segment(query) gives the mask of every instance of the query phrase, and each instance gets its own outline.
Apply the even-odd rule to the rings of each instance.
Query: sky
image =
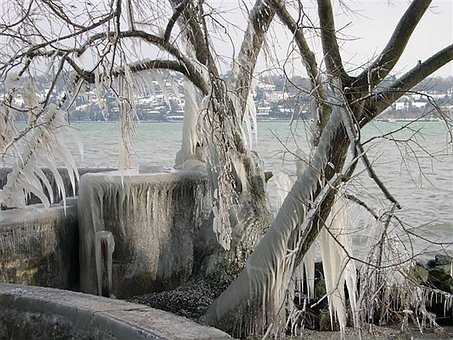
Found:
[[[386,44],[399,20],[411,2],[410,0],[331,0],[334,5],[335,21],[344,63],[347,70],[353,75],[360,71],[360,66],[376,57]],[[417,65],[418,59],[422,61],[453,42],[453,0],[433,0],[431,7],[424,16],[412,36],[404,53],[393,71],[397,76]],[[226,35],[223,29],[218,27],[218,33],[211,32],[216,49],[223,58],[222,71],[227,71],[231,66],[232,57],[240,48],[247,17],[246,6],[250,9],[255,0],[205,0],[206,11],[219,21],[227,30],[230,37]],[[275,67],[285,67],[289,75],[306,75],[296,49],[291,45],[292,35],[278,20],[274,20],[268,33],[266,53],[261,53],[257,67],[258,72]],[[146,3],[148,12],[143,20],[151,25],[165,27],[171,12],[165,13],[170,10],[167,0],[132,0],[135,2]],[[77,10],[85,7],[89,3],[104,10],[110,0],[60,0],[64,3],[69,4]],[[316,0],[300,0],[306,12],[316,26],[317,12]],[[317,54],[318,64],[322,59],[322,55],[319,37],[307,31],[306,35],[312,48]],[[434,74],[440,76],[453,76],[453,61]],[[7,16],[8,5],[9,0],[0,0],[0,17]],[[147,46],[140,50],[142,56],[152,58],[152,47]],[[90,64],[94,59],[87,54],[85,63]],[[295,0],[286,0],[287,3],[298,2]],[[54,31],[59,31],[60,27],[54,27]],[[293,58],[288,60],[288,52]],[[339,4],[344,3],[348,9]],[[154,54],[162,53],[157,50]],[[212,6],[212,13],[208,9]],[[43,26],[47,25],[44,19]]]
[[[336,28],[340,31],[339,35],[341,51],[346,68],[354,74],[354,69],[378,55],[386,44],[399,20],[411,2],[407,0],[342,0],[349,9],[339,6],[340,0],[332,0],[334,7]],[[394,71],[397,75],[417,65],[418,60],[424,60],[441,49],[453,43],[453,0],[434,0],[431,6],[418,25]],[[291,37],[287,29],[277,22],[274,22],[268,35],[268,40],[274,47],[271,54],[277,59],[285,59]],[[226,9],[224,15],[231,22],[243,27],[245,23],[244,14],[238,11],[238,0],[218,0],[216,6]],[[316,21],[317,16],[316,1],[312,0],[302,1],[307,14]],[[444,76],[453,76],[453,62],[438,71],[435,75]],[[319,38],[309,40],[313,50],[318,52],[318,61],[322,57]],[[225,55],[232,55],[231,43],[220,43],[219,46]],[[238,31],[233,35],[235,48],[239,48],[242,34]],[[258,70],[266,68],[265,58],[261,56]]]
[[[351,26],[346,28],[345,32],[358,39],[353,41],[345,42],[342,49],[345,59],[357,64],[365,62],[370,55],[376,55],[385,46],[400,18],[409,5],[409,1],[405,0],[382,1],[351,1],[351,8],[356,10],[357,14],[338,15],[337,28],[351,21]],[[424,60],[443,48],[453,43],[453,0],[434,0],[430,8],[424,16],[414,32],[396,68],[397,72],[408,70],[417,64],[418,60]],[[438,74],[453,76],[453,62],[443,68]]]

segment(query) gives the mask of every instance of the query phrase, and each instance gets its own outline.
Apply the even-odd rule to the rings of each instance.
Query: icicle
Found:
[[[305,268],[306,274],[307,295],[309,299],[313,299],[315,295],[314,296],[315,278],[315,251],[313,246],[308,249],[303,259],[303,264]]]
[[[107,231],[98,231],[95,235],[95,256],[97,279],[97,283],[98,295],[101,296],[103,295],[103,271],[102,269],[105,262],[107,269],[107,280],[108,280],[106,296],[110,296],[112,289],[112,258],[115,247],[115,243],[112,232]]]
[[[341,331],[345,331],[347,315],[344,288],[345,283],[348,290],[349,300],[353,315],[353,319],[355,326],[357,323],[356,317],[357,309],[357,303],[356,299],[357,295],[357,280],[354,262],[349,260],[344,249],[351,253],[351,247],[350,240],[347,234],[349,222],[347,218],[346,207],[343,199],[337,198],[332,208],[327,226],[321,230],[319,239],[321,248],[321,254],[326,286],[326,291],[328,295],[329,309],[332,325],[336,319],[340,326]],[[329,230],[325,230],[328,226]]]
[[[244,121],[245,129],[243,129],[243,139],[245,142],[245,143],[249,149],[252,149],[253,143],[253,138],[252,134],[251,121],[249,116],[249,112],[247,108],[246,108],[244,116]]]
[[[270,189],[274,194],[273,196],[273,200],[271,200],[272,209],[275,215],[278,211],[291,188],[293,184],[293,180],[291,179],[289,175],[282,171],[274,171],[271,179],[269,183]]]
[[[197,155],[198,142],[197,124],[200,110],[199,105],[200,100],[197,94],[194,86],[187,78],[184,82],[184,91],[185,95],[184,112],[183,132],[181,149],[176,156],[176,167],[185,167],[184,164],[187,161],[199,159],[201,155]]]
[[[49,184],[44,180],[42,171],[38,167],[42,165],[48,167],[54,176],[57,189],[63,200],[64,207],[66,210],[65,200],[66,194],[64,184],[56,166],[57,161],[63,161],[67,168],[73,187],[75,187],[75,179],[78,175],[75,163],[63,144],[64,137],[62,134],[65,129],[64,113],[54,104],[49,104],[46,111],[39,116],[36,127],[31,130],[28,135],[24,136],[21,145],[15,148],[16,165],[8,175],[6,184],[3,189],[0,199],[1,204],[11,207],[21,207],[25,206],[28,194],[32,193],[40,199],[45,206],[49,206],[53,200],[53,193],[49,191]],[[50,201],[45,194],[43,185],[49,193]]]
[[[128,173],[138,173],[138,163],[134,157],[133,140],[135,136],[136,126],[135,98],[134,93],[134,81],[132,77],[130,69],[125,65],[125,78],[120,78],[118,84],[120,96],[119,100],[120,114],[120,123],[121,135],[119,155],[119,170],[122,175]]]
[[[103,113],[103,115],[105,115],[107,108],[106,94],[105,92],[104,85],[101,72],[99,68],[96,68],[95,73],[94,71],[95,87],[96,101],[98,106]]]
[[[247,105],[246,110],[248,113],[248,118],[250,121],[250,137],[249,135],[251,149],[252,149],[257,146],[258,140],[258,130],[257,119],[256,104],[254,100],[254,96],[256,84],[256,81],[252,81],[250,92],[247,99]]]
[[[5,92],[7,92],[14,89],[20,88],[21,81],[17,73],[13,72],[9,72],[7,75],[5,82]]]

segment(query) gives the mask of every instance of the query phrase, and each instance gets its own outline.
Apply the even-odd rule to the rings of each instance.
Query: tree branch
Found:
[[[33,45],[24,52],[15,55],[15,56],[11,57],[9,61],[3,64],[7,65],[12,63],[16,60],[20,59],[27,56],[29,57],[41,49],[51,45],[55,43],[60,42],[67,39],[73,38],[84,33],[94,29],[106,23],[116,16],[114,11],[105,17],[99,20],[91,25],[86,27],[82,29],[68,34],[54,39],[48,40],[38,44]]]
[[[325,55],[326,66],[329,73],[333,76],[342,80],[343,84],[348,84],[350,79],[350,78],[344,69],[338,45],[331,1],[329,0],[318,0],[318,13],[321,29],[321,38],[324,57]]]
[[[46,4],[55,15],[62,20],[68,24],[76,28],[80,29],[84,29],[86,27],[70,20],[70,18],[65,14],[64,9],[63,7],[56,4],[50,0],[40,0],[45,4]]]
[[[403,52],[414,30],[428,8],[432,1],[433,0],[413,0],[413,1],[400,20],[389,41],[384,49],[376,60],[365,70],[359,75],[354,83],[355,86],[363,90],[369,88],[373,89],[376,85],[386,77],[396,64]]]
[[[249,16],[249,21],[238,56],[235,61],[232,78],[233,88],[236,92],[242,108],[245,108],[256,63],[258,56],[265,39],[265,35],[275,14],[275,9],[267,3],[267,0],[257,0]]]
[[[169,20],[166,27],[164,35],[164,40],[168,42],[170,38],[172,30],[178,19],[181,15],[189,2],[189,0],[183,0],[182,2],[175,7],[174,12],[172,16]]]
[[[277,13],[280,19],[294,35],[294,38],[299,49],[309,77],[311,82],[312,92],[315,98],[317,108],[317,112],[315,122],[317,131],[314,132],[313,141],[314,146],[318,145],[319,140],[321,133],[325,126],[331,114],[331,108],[327,103],[327,97],[321,79],[315,56],[311,50],[306,40],[300,23],[296,22],[281,2],[276,0],[274,3]]]
[[[362,126],[378,115],[391,105],[408,91],[424,79],[448,63],[453,60],[453,44],[451,44],[426,60],[425,62],[421,63],[413,68],[396,81],[389,87],[382,91],[370,97],[366,106],[369,108],[369,112],[365,120],[361,124]]]
[[[180,7],[184,2],[188,2],[183,7],[182,15],[180,15],[181,25],[187,38],[187,40],[195,51],[195,55],[198,61],[203,65],[207,65],[208,57],[208,50],[205,44],[205,40],[202,28],[198,20],[198,5],[194,5],[193,0],[169,0],[176,13],[176,8]]]
[[[206,83],[199,73],[190,73],[188,69],[184,65],[177,61],[173,60],[166,60],[157,59],[153,60],[145,60],[129,65],[129,69],[134,73],[154,69],[164,69],[179,72],[188,78],[202,93],[207,94],[209,90]],[[66,60],[69,64],[79,76],[89,83],[95,83],[95,77],[94,73],[83,69],[76,64],[71,58],[66,58]],[[124,73],[124,68],[113,69],[112,76],[117,77]]]

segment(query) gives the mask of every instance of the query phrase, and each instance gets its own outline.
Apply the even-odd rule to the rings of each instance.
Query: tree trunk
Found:
[[[341,172],[346,157],[349,141],[341,119],[341,112],[335,111],[323,132],[311,165],[295,183],[292,189],[288,194],[270,229],[259,243],[256,249],[247,262],[247,267],[209,309],[206,318],[207,323],[222,329],[232,334],[241,334],[248,333],[263,334],[269,325],[276,322],[280,310],[284,301],[284,297],[288,283],[294,269],[301,261],[303,256],[316,238],[322,225],[318,223],[318,219],[324,220],[330,211],[334,196],[334,192],[330,192],[321,204],[320,213],[310,222],[305,225],[303,223],[308,210],[326,185],[336,174]],[[294,249],[294,261],[288,261],[288,254]],[[301,226],[306,226],[302,231]]]
[[[211,279],[220,282],[224,285],[231,283],[245,267],[246,261],[255,248],[257,243],[271,225],[272,217],[270,211],[265,189],[265,178],[262,163],[257,154],[251,150],[245,141],[241,117],[245,116],[237,112],[239,106],[234,105],[227,91],[220,90],[212,101],[213,103],[209,109],[209,113],[205,115],[205,125],[202,129],[204,133],[204,146],[207,153],[209,179],[213,201],[213,227],[218,242],[214,252],[207,257],[202,273]],[[214,84],[220,88],[222,84]]]

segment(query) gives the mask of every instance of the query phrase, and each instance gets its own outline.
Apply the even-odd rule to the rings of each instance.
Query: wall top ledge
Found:
[[[207,176],[206,171],[196,170],[161,170],[159,171],[151,172],[117,171],[113,171],[86,173],[81,178],[81,182],[96,182],[100,180],[102,181],[121,184],[126,183],[134,184],[135,183],[141,183],[145,182],[158,184],[176,182],[183,180],[205,180]]]
[[[66,198],[66,209],[62,203],[53,205],[47,208],[42,204],[35,204],[29,205],[23,208],[19,208],[4,210],[0,210],[0,229],[8,226],[21,224],[29,222],[68,217],[75,217],[77,213],[77,197]]]
[[[203,326],[188,319],[142,305],[129,303],[124,301],[57,289],[7,284],[0,284],[0,308],[13,309],[22,313],[35,313],[50,316],[61,317],[70,322],[75,327],[92,332],[106,332],[116,339],[156,339],[193,340],[197,339],[204,340],[211,339],[215,340],[232,339],[229,335],[215,328]]]

